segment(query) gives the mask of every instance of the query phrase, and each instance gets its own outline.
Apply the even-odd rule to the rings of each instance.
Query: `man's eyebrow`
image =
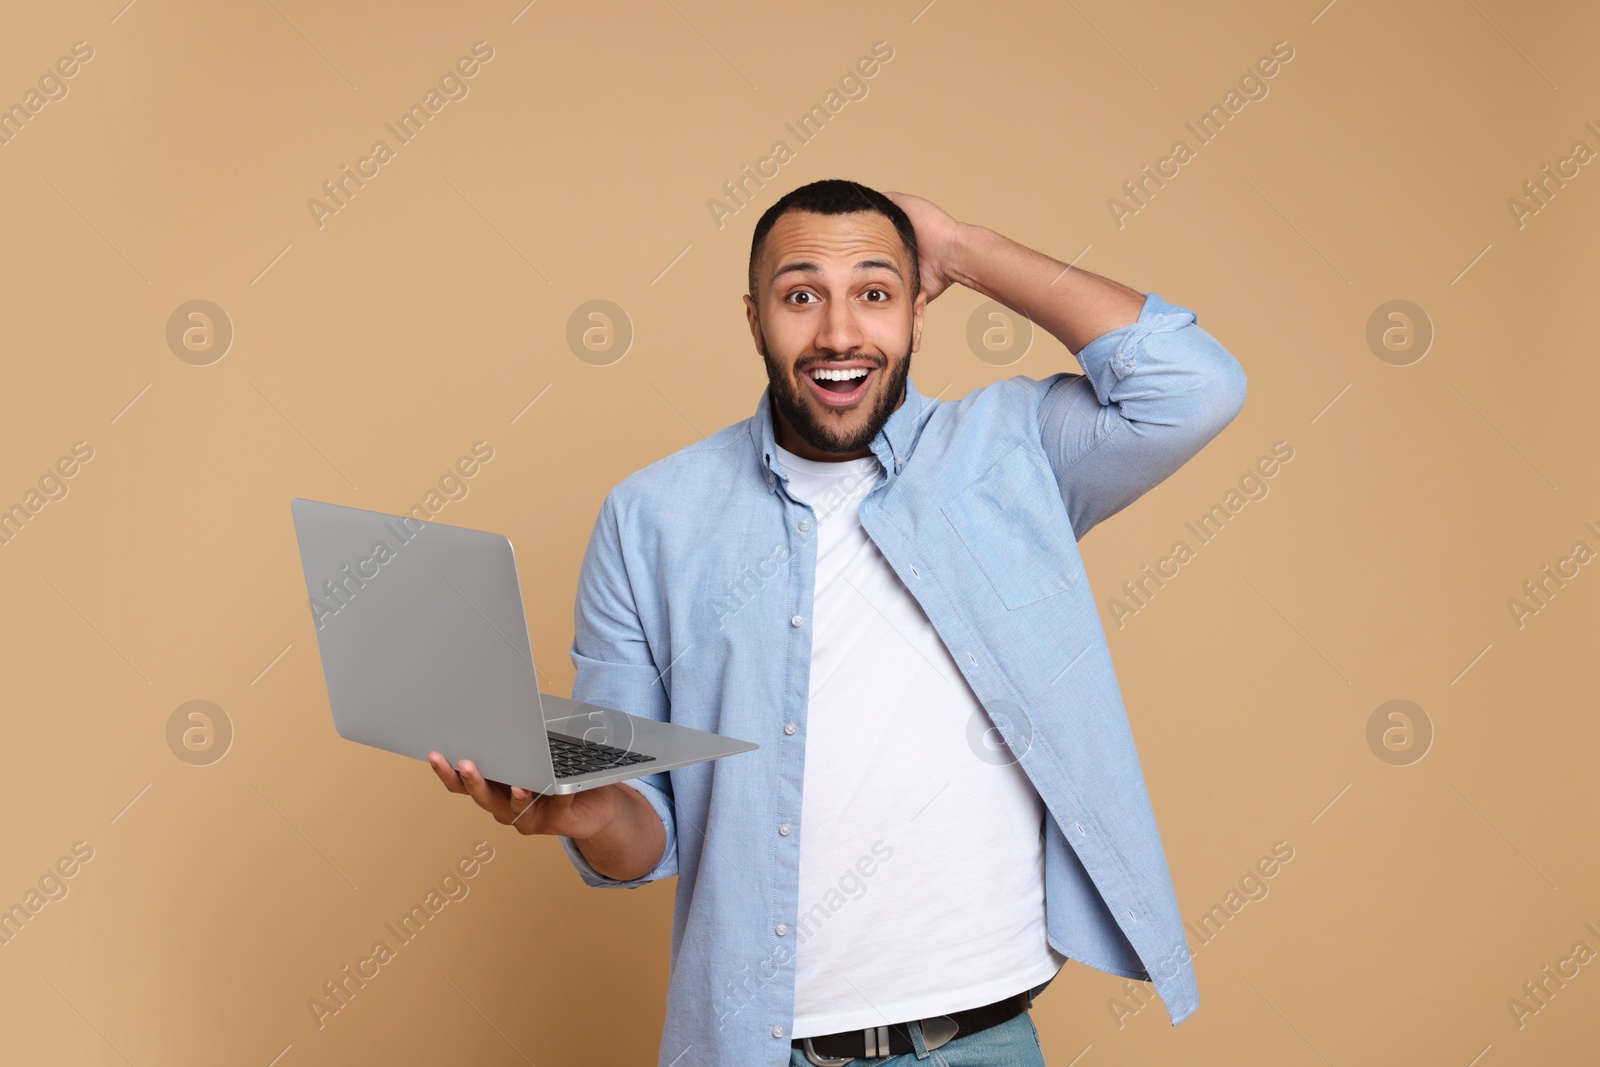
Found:
[[[856,263],[852,269],[854,273],[874,269],[887,269],[903,282],[904,278],[897,264],[891,260],[880,258],[869,258]],[[821,268],[814,261],[793,261],[780,267],[771,278],[774,284],[783,274],[792,273],[821,274]]]

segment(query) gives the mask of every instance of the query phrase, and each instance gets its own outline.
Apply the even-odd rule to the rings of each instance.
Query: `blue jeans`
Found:
[[[936,1050],[927,1051],[918,1021],[907,1024],[916,1052],[885,1058],[857,1058],[849,1061],[848,1067],[992,1067],[1046,1067],[1037,1031],[1029,1012],[1025,1011],[1007,1022],[966,1036],[958,1036]],[[791,1067],[813,1067],[802,1049],[791,1049]],[[1035,998],[1049,982],[1030,991]]]

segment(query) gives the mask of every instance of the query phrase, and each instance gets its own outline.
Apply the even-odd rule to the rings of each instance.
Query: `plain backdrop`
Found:
[[[0,949],[0,1061],[56,1064],[653,1063],[664,1009],[673,882],[624,893],[585,889],[552,840],[522,838],[442,789],[424,764],[342,741],[333,730],[289,516],[295,495],[400,513],[435,496],[437,520],[505,533],[517,545],[535,655],[547,690],[566,694],[577,568],[601,499],[628,473],[752,413],[765,380],[740,307],[752,224],[784,190],[828,176],[926,196],[959,217],[1193,310],[1250,375],[1244,413],[1185,468],[1082,541],[1195,952],[1202,1007],[1175,1030],[1149,989],[1070,962],[1034,1010],[1051,1064],[1511,1065],[1583,1062],[1600,1036],[1600,871],[1594,791],[1600,477],[1595,470],[1594,234],[1600,221],[1598,11],[1585,4],[975,3],[965,0],[758,6],[715,0],[432,4],[70,2],[13,7],[0,34],[1,149],[0,507],[24,509],[0,550],[4,651],[1,902],[30,916]],[[932,304],[912,375],[921,391],[951,400],[1004,376],[1078,369],[1048,335],[1005,359],[968,342],[979,294],[956,288]],[[308,1007],[481,841],[493,857],[332,1016]],[[1125,593],[1181,541],[1194,551],[1152,596]],[[1229,521],[1204,545],[1188,528],[1216,505]],[[494,453],[469,479],[448,477],[480,441]],[[404,143],[389,128],[417,104],[428,121]],[[1259,881],[1250,872],[1282,842],[1294,856]],[[1266,480],[1247,477],[1275,447],[1293,452]]]

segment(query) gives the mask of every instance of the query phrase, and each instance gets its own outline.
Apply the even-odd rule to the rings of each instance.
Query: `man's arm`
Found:
[[[591,792],[615,791],[616,809],[613,819],[601,831],[572,839],[572,844],[582,855],[592,870],[610,883],[639,883],[661,864],[667,845],[665,825],[649,800],[629,781],[571,795],[577,798]]]
[[[617,490],[610,492],[602,503],[580,570],[575,609],[575,635],[570,654],[577,671],[571,699],[662,721],[669,719],[670,704],[660,668],[656,664],[646,637],[624,557]],[[579,841],[563,837],[563,847],[588,885],[630,888],[677,874],[674,800],[669,777],[665,772],[621,782],[618,787],[636,793],[645,803],[632,805],[631,832],[606,841]]]
[[[1042,446],[1052,467],[1076,537],[1122,509],[1174,472],[1237,416],[1246,396],[1246,376],[1238,361],[1196,323],[1194,312],[1027,248],[987,228],[956,221],[924,198],[888,193],[911,217],[918,238],[921,278],[930,300],[956,281],[1024,315],[1052,334],[1077,356],[1084,373],[1055,375],[1040,407]]]
[[[1144,295],[1128,286],[1080,268],[1071,267],[982,226],[967,224],[963,226],[950,263],[950,278],[1027,317],[1062,342],[1075,355],[1099,336],[1136,322],[1145,300]]]
[[[1137,321],[1097,337],[1077,353],[1084,375],[1061,374],[1050,385],[1040,406],[1041,437],[1077,539],[1169,477],[1226,427],[1243,408],[1248,380],[1239,362],[1197,323],[1193,312],[1148,293]]]
[[[1137,320],[1145,297],[1139,292],[1112,280],[1060,262],[979,225],[959,222],[925,198],[889,191],[885,195],[909,215],[917,238],[920,286],[930,303],[953,283],[959,283],[1001,303],[1043,327],[1076,354],[1094,339]]]
[[[436,750],[427,756],[436,774],[450,792],[468,794],[501,824],[513,826],[521,833],[555,835],[587,885],[630,888],[677,873],[671,785],[664,773],[569,794],[536,797],[528,790],[485,779],[474,762],[458,753],[456,766]],[[622,557],[619,530],[612,499],[609,495],[595,525],[582,567],[576,611],[577,631],[571,653],[579,672],[573,688],[573,699],[662,719],[667,715],[667,700],[644,638]]]

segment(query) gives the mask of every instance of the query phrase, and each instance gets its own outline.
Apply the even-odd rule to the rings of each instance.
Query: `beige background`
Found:
[[[603,896],[582,886],[553,841],[520,838],[440,788],[425,765],[342,741],[333,732],[290,524],[291,496],[405,511],[480,439],[496,453],[438,520],[504,532],[516,542],[545,687],[567,693],[576,568],[602,495],[629,472],[751,413],[765,379],[739,310],[751,226],[781,192],[835,175],[927,196],[954,214],[1192,309],[1251,376],[1244,414],[1180,473],[1082,542],[1103,606],[1281,440],[1294,460],[1121,629],[1102,607],[1185,916],[1197,924],[1279,840],[1295,855],[1211,942],[1192,935],[1203,1006],[1176,1030],[1157,1003],[1114,1021],[1122,980],[1070,963],[1035,1011],[1051,1064],[1562,1064],[1592,1061],[1600,1031],[1600,962],[1589,962],[1519,1028],[1507,1002],[1582,942],[1600,952],[1594,664],[1600,577],[1587,565],[1519,629],[1506,602],[1600,527],[1592,301],[1600,177],[1587,165],[1520,227],[1506,202],[1600,127],[1599,12],[1587,4],[1118,3],[745,5],[715,0],[589,4],[108,3],[14,5],[0,39],[0,103],[19,102],[78,40],[95,54],[0,152],[5,218],[0,505],[18,503],[78,440],[95,454],[0,552],[6,667],[0,904],[18,903],[79,840],[94,855],[0,952],[0,1061],[62,1064],[653,1063],[665,997],[672,883]],[[470,887],[319,1031],[306,1004],[480,839],[496,850]],[[965,337],[978,295],[957,289],[932,305],[914,380],[950,399],[1002,376],[1077,368],[1047,336],[1004,369],[976,357]],[[316,225],[307,204],[480,39],[495,56],[339,213]],[[1158,159],[1279,40],[1295,57],[1120,229],[1106,201]],[[592,298],[620,304],[636,334],[624,359],[597,367],[568,349],[567,318]],[[236,334],[223,359],[191,366],[167,346],[168,318],[194,298],[220,305]],[[1424,359],[1395,367],[1368,347],[1368,318],[1396,298],[1419,304],[1436,334]],[[224,759],[197,767],[168,748],[167,720],[188,700],[213,701],[235,731]],[[1434,731],[1425,759],[1392,766],[1366,740],[1373,711],[1394,698],[1415,702]],[[784,130],[881,39],[895,54],[809,145]],[[720,231],[706,202],[782,138],[795,155]]]

